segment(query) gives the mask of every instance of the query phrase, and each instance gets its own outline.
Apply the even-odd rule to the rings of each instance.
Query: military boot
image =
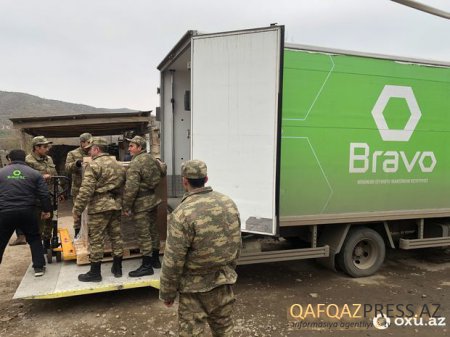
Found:
[[[133,271],[129,272],[128,276],[129,275],[131,277],[139,277],[149,275],[153,275],[154,273],[151,261],[152,257],[148,256],[143,256],[143,258],[142,265],[137,269]]]
[[[159,250],[153,250],[152,253],[151,260],[151,264],[153,268],[157,269],[161,268],[161,265],[159,257]]]
[[[101,270],[101,262],[91,262],[90,269],[90,271],[84,274],[80,274],[77,279],[82,282],[100,282],[102,281]]]
[[[113,264],[111,268],[111,273],[117,278],[122,277],[122,256],[114,256],[113,259]]]

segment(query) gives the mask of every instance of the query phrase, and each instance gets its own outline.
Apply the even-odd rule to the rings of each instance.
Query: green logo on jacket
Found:
[[[12,173],[12,175],[8,176],[7,175],[7,179],[27,179],[23,175],[21,171],[16,169]]]

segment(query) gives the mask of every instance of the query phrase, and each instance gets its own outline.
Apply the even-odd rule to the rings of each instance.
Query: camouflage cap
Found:
[[[203,161],[199,160],[190,160],[183,163],[182,162],[181,169],[181,175],[189,179],[198,179],[205,178],[207,175],[207,167],[205,163]]]
[[[32,145],[33,147],[38,145],[42,145],[51,144],[53,143],[49,141],[43,136],[37,136],[32,139]]]
[[[106,139],[102,137],[92,137],[89,141],[89,143],[84,147],[85,149],[89,148],[94,145],[104,146],[108,145],[108,143]]]
[[[81,142],[85,142],[90,140],[92,137],[93,136],[89,133],[82,133],[79,137],[79,141]]]
[[[131,139],[129,139],[127,138],[128,141],[137,145],[143,148],[146,148],[146,139],[140,136],[135,136]]]

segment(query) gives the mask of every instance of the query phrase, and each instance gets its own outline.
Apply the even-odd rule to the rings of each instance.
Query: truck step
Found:
[[[450,237],[436,237],[436,238],[414,239],[400,239],[400,248],[405,250],[423,248],[437,247],[446,246],[450,245]]]
[[[329,253],[329,247],[330,246],[326,245],[321,247],[311,248],[294,249],[275,251],[270,251],[254,253],[247,253],[241,255],[238,261],[238,265],[273,262],[306,259],[315,258],[319,258],[328,257]]]

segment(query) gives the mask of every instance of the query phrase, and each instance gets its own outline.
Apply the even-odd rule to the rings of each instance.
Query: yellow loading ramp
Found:
[[[14,295],[13,299],[50,299],[82,295],[94,293],[105,292],[126,289],[145,287],[151,287],[159,289],[160,279],[160,269],[155,269],[155,275],[134,278],[128,277],[128,272],[137,269],[141,263],[141,259],[123,260],[123,276],[120,278],[115,278],[111,273],[112,262],[102,263],[102,274],[103,280],[97,283],[93,282],[82,282],[78,281],[78,275],[86,272],[90,269],[89,265],[80,266],[71,261],[65,261],[46,265],[46,273],[41,277],[35,277],[33,267],[29,266],[21,282]]]

